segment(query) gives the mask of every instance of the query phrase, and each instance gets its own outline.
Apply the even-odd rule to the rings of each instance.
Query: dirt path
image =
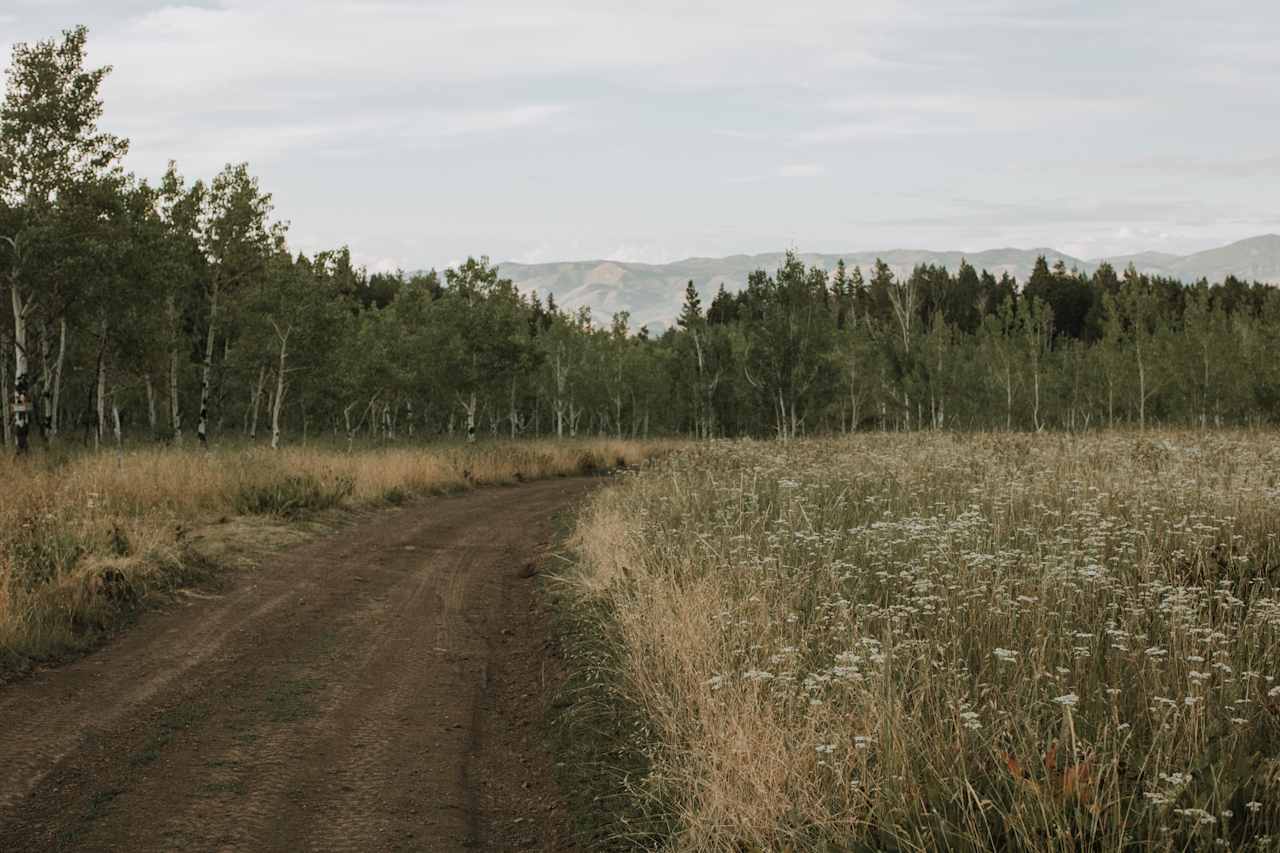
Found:
[[[0,850],[568,850],[564,817],[539,732],[547,663],[546,630],[526,568],[552,537],[552,515],[587,493],[591,480],[559,480],[424,501],[293,549],[238,578],[233,589],[144,617],[129,633],[99,653],[0,690]]]

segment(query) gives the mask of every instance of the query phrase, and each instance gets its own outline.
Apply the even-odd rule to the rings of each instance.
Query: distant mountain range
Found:
[[[501,274],[511,279],[521,290],[553,295],[560,306],[573,310],[586,304],[598,320],[605,320],[617,311],[630,311],[633,329],[647,324],[654,333],[668,326],[678,314],[687,281],[693,280],[707,305],[721,283],[732,292],[744,287],[749,273],[761,268],[772,273],[785,256],[781,252],[716,258],[692,258],[665,264],[648,264],[602,260],[536,264],[500,263]],[[1156,252],[1084,260],[1050,248],[1017,249],[1005,248],[977,252],[902,250],[799,255],[807,265],[819,265],[831,271],[839,260],[867,271],[879,257],[901,276],[920,264],[942,265],[954,272],[963,258],[979,270],[985,269],[998,276],[1006,271],[1022,282],[1028,278],[1037,257],[1043,254],[1051,265],[1061,258],[1067,265],[1090,273],[1105,260],[1121,271],[1131,262],[1142,272],[1175,277],[1189,283],[1203,277],[1216,283],[1231,274],[1245,280],[1280,284],[1280,235],[1264,235],[1185,256]]]

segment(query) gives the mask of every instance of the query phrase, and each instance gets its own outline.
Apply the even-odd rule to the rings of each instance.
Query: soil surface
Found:
[[[576,479],[485,489],[369,515],[360,523],[269,558],[220,593],[187,595],[179,605],[147,614],[124,635],[93,655],[0,689],[0,850],[85,850],[572,850],[542,733],[544,706],[557,670],[532,573],[553,536],[553,516],[584,496],[596,481]]]

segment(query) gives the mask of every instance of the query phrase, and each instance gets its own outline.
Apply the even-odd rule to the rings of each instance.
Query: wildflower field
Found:
[[[208,576],[208,557],[190,546],[192,530],[237,516],[270,516],[286,521],[331,508],[398,504],[421,495],[503,483],[601,471],[621,465],[634,465],[661,449],[661,443],[587,439],[567,441],[522,441],[371,448],[350,452],[320,445],[272,451],[262,447],[231,445],[210,450],[142,446],[118,453],[38,452],[24,458],[0,457],[0,629],[0,679],[37,661],[76,651],[93,643],[150,598]]]
[[[613,778],[613,840],[683,850],[1264,850],[1280,846],[1280,437],[1270,433],[1147,433],[1069,435],[871,435],[788,443],[721,443],[687,449],[591,499],[574,532],[575,566],[561,575],[571,600],[612,644],[607,653],[578,660],[629,714],[624,747],[641,769]]]

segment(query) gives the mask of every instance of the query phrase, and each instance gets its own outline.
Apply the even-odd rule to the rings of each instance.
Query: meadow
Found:
[[[190,543],[200,529],[238,517],[268,517],[286,523],[332,509],[397,505],[418,496],[548,477],[593,473],[643,461],[659,444],[591,439],[585,440],[391,446],[348,451],[336,447],[314,446],[272,451],[261,446],[231,445],[207,451],[145,445],[117,452],[38,451],[27,457],[0,459],[0,636],[0,680],[33,664],[89,647],[145,604],[184,586],[203,581],[220,568]]]
[[[597,795],[615,816],[601,842],[693,851],[818,850],[1266,850],[1280,844],[1280,438],[1267,432],[1086,434],[874,434],[782,444],[742,441],[693,446],[591,498],[571,537],[575,564],[560,575],[561,591],[608,645],[569,661],[589,673],[578,708],[569,697],[566,715],[610,731],[617,770]]]

